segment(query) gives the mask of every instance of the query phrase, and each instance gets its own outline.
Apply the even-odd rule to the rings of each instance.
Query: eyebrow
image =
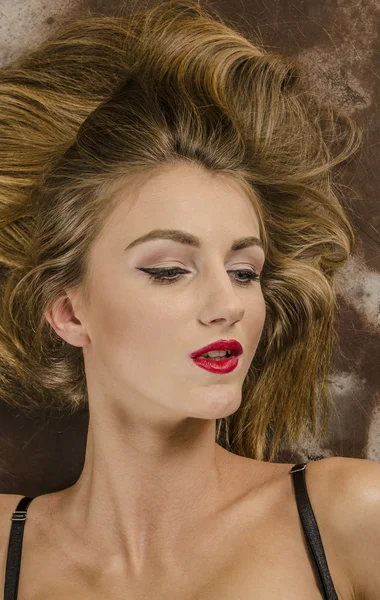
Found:
[[[185,231],[173,229],[155,229],[131,242],[125,249],[125,251],[145,242],[157,239],[167,239],[186,245],[200,249],[203,246],[200,238]],[[259,238],[252,236],[248,237],[236,239],[233,241],[230,251],[237,251],[253,246],[258,246],[264,250],[263,242]]]

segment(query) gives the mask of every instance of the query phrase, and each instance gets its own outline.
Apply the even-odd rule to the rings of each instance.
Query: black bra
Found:
[[[324,600],[339,600],[331,578],[319,530],[307,491],[305,473],[306,463],[301,463],[294,466],[289,472],[292,476],[298,510],[306,540],[309,553],[316,575],[320,591]],[[19,501],[11,519],[12,523],[9,542],[6,567],[4,590],[4,600],[17,600],[24,528],[28,506],[34,498],[30,497],[23,497]]]

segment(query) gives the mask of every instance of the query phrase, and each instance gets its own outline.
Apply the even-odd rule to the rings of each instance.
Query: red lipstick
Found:
[[[203,357],[195,358],[193,360],[196,365],[204,369],[213,373],[228,373],[236,368],[237,364],[238,366],[239,357],[233,356],[223,359],[215,360],[215,359]]]
[[[238,364],[239,358],[243,351],[241,344],[235,340],[218,340],[218,341],[210,344],[193,352],[190,356],[194,361],[197,366],[214,373],[226,373],[230,372],[236,368]],[[231,355],[224,358],[214,359],[211,357],[200,356],[214,350],[226,350]]]

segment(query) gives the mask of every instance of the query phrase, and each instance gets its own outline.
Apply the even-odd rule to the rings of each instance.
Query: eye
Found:
[[[140,270],[149,274],[149,279],[161,284],[169,284],[177,281],[185,274],[190,272],[176,267],[172,268],[140,268]],[[230,270],[229,273],[237,273],[244,274],[247,278],[243,280],[236,279],[238,285],[247,287],[260,279],[259,275],[253,270]],[[169,277],[169,273],[175,274],[173,276]]]

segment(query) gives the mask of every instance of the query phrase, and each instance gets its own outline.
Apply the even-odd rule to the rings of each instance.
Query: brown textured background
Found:
[[[360,123],[365,133],[363,146],[357,157],[345,171],[347,201],[354,210],[352,218],[356,232],[357,242],[354,256],[337,282],[340,311],[338,326],[341,347],[331,372],[330,383],[335,402],[325,442],[321,445],[310,439],[305,439],[295,448],[283,448],[279,461],[295,463],[335,455],[369,459],[380,463],[380,214],[379,189],[380,128],[378,107],[380,99],[380,0],[282,0],[218,0],[208,4],[247,33],[257,31],[265,45],[275,51],[281,51],[297,57],[311,68],[316,91],[322,96],[332,98]],[[67,487],[75,482],[83,467],[88,417],[86,413],[70,417],[53,418],[44,414],[32,419],[6,406],[0,406],[0,493],[15,493],[35,496]],[[0,64],[5,65],[23,51],[32,48],[52,33],[63,18],[80,12],[87,7],[95,14],[115,15],[128,13],[132,6],[139,6],[138,0],[127,2],[115,0],[3,0],[0,4]]]

